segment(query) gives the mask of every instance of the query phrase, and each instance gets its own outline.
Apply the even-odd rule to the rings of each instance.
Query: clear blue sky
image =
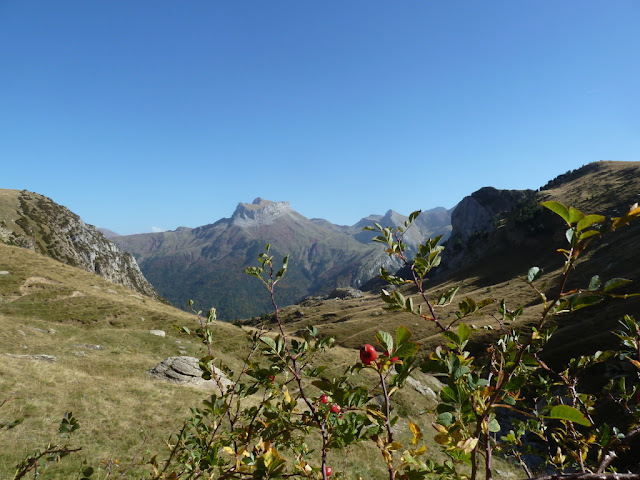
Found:
[[[37,191],[72,209],[88,222],[124,234],[207,224],[232,214],[238,202],[250,202],[256,197],[290,201],[293,208],[308,217],[322,217],[339,224],[353,224],[364,216],[392,209],[405,214],[419,208],[450,207],[480,187],[537,188],[560,173],[602,159],[640,161],[640,3],[636,0],[598,1],[384,1],[380,0],[310,1],[0,0],[0,187]]]

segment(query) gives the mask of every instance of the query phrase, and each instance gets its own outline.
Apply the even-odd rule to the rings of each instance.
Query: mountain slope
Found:
[[[118,237],[113,239],[122,249],[135,255],[144,273],[162,295],[178,306],[183,306],[191,298],[202,308],[216,307],[223,319],[241,318],[261,314],[270,308],[270,301],[260,294],[260,283],[249,281],[242,272],[245,267],[255,265],[257,257],[263,250],[266,243],[271,244],[275,260],[279,262],[286,254],[290,254],[289,274],[281,283],[281,303],[286,306],[308,295],[327,293],[337,287],[352,286],[356,288],[378,273],[380,266],[390,269],[398,268],[398,264],[392,261],[374,245],[356,237],[362,228],[336,226],[319,219],[310,220],[293,210],[287,202],[274,202],[258,198],[252,204],[240,203],[231,218],[225,218],[213,224],[191,229],[182,228],[175,231]],[[423,239],[419,232],[415,238]]]
[[[185,356],[202,357],[206,352],[199,340],[178,330],[173,326],[187,326],[193,331],[197,324],[195,316],[113,284],[95,275],[64,264],[28,249],[0,244],[0,405],[0,422],[24,419],[16,428],[0,430],[0,478],[12,478],[17,463],[40,447],[59,438],[57,427],[65,412],[72,411],[82,428],[72,436],[71,444],[83,450],[46,469],[44,464],[37,471],[42,478],[57,479],[79,478],[79,473],[89,466],[95,469],[95,478],[108,478],[114,471],[125,478],[147,478],[139,466],[156,453],[161,461],[169,455],[165,441],[180,430],[184,419],[193,414],[189,407],[203,407],[203,401],[211,398],[212,390],[180,385],[153,379],[148,372],[167,357]],[[247,331],[225,322],[215,322],[212,329],[212,354],[238,374],[243,368],[244,357],[248,352]],[[386,479],[385,467],[374,444],[367,444],[351,452],[349,467],[355,474],[374,479]],[[426,431],[434,417],[418,413],[430,400],[416,388],[407,388],[395,397],[401,416],[410,418]],[[337,347],[317,357],[318,363],[329,366],[327,374],[338,376],[358,359],[358,351]],[[345,459],[340,450],[330,457],[335,464]],[[166,336],[152,335],[150,330],[163,330]],[[56,359],[51,362],[41,360],[43,354]],[[311,386],[310,395],[317,396],[317,390]],[[405,426],[402,434],[407,437],[410,430]]]
[[[30,249],[59,261],[97,274],[114,283],[124,285],[143,294],[158,298],[154,289],[143,276],[134,258],[129,254],[121,252],[118,248],[93,226],[86,224],[74,213],[44,196],[24,190],[0,190],[0,242]]]
[[[442,263],[427,282],[429,296],[433,297],[457,285],[460,290],[453,305],[437,310],[444,323],[454,320],[458,301],[468,295],[478,301],[485,298],[505,299],[509,308],[524,306],[523,325],[539,317],[541,305],[539,296],[517,277],[524,275],[531,266],[538,266],[544,270],[542,281],[553,292],[563,264],[563,257],[556,250],[566,246],[565,232],[566,227],[558,217],[538,204],[542,200],[555,200],[582,210],[585,214],[602,213],[619,216],[640,199],[640,162],[598,162],[584,167],[539,192],[511,191],[505,195],[514,198],[512,203],[502,203],[504,209],[495,209],[500,193],[483,191],[478,195],[473,195],[475,208],[495,210],[495,218],[487,217],[486,223],[480,225],[464,212],[453,212],[453,217],[469,218],[468,222],[455,223],[451,238],[465,238],[464,232],[473,232],[475,228],[486,228],[481,238],[474,240],[470,234],[459,249],[448,244]],[[368,341],[380,329],[391,331],[401,325],[409,326],[427,351],[442,341],[437,330],[429,323],[409,314],[384,311],[377,292],[368,292],[361,298],[343,300],[333,299],[323,301],[311,299],[285,309],[283,315],[292,333],[308,325],[317,325],[323,335],[335,336],[341,345],[354,348]],[[618,322],[624,313],[640,318],[640,299],[635,297],[624,300],[610,301],[558,318],[559,329],[547,350],[547,356],[557,360],[616,346],[619,340],[611,332],[619,327]],[[634,280],[626,292],[640,292],[640,258],[637,254],[640,222],[636,222],[594,243],[571,277],[570,288],[588,285],[590,278],[598,273],[604,281],[617,277]],[[480,351],[487,340],[496,334],[496,330],[481,330],[484,326],[497,329],[494,316],[478,316],[469,321],[480,329],[474,337]],[[411,288],[403,287],[402,291],[407,295],[413,293]],[[457,208],[464,209],[470,202],[462,201]]]

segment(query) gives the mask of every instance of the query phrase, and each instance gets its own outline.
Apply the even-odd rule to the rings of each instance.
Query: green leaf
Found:
[[[548,201],[540,203],[541,205],[557,214],[562,218],[570,225],[570,216],[569,209],[561,203],[554,201]]]
[[[599,276],[598,275],[594,275],[591,279],[588,289],[590,291],[595,291],[599,289],[601,285],[601,281]]]
[[[580,211],[572,207],[569,207],[569,223],[572,224],[576,223],[584,219],[585,215]]]
[[[419,210],[412,212],[409,216],[409,222],[411,223],[421,214],[421,210]]]
[[[600,232],[596,230],[587,230],[589,231],[581,232],[579,235],[579,241],[581,241],[581,242],[593,236],[601,234],[600,233]]]
[[[450,386],[446,385],[441,389],[440,394],[442,401],[446,403],[453,403],[457,402],[457,395],[456,393]]]
[[[470,297],[466,297],[460,302],[458,306],[462,315],[467,315],[473,313],[477,310],[477,306],[475,301],[471,298]]]
[[[566,405],[558,405],[553,407],[548,418],[570,421],[581,425],[588,426],[592,425],[590,421],[584,415],[581,411],[573,407]]]
[[[587,215],[578,222],[576,227],[579,232],[597,223],[601,223],[605,221],[605,217],[601,215]]]
[[[491,298],[486,298],[477,303],[477,308],[478,310],[483,308],[494,303],[495,303],[495,299]]]
[[[464,323],[461,323],[458,328],[458,336],[460,340],[460,343],[463,344],[469,339],[471,332],[470,328]]]
[[[571,298],[570,305],[571,311],[576,310],[600,303],[604,299],[601,297],[596,295],[588,296],[584,296],[576,295]]]
[[[456,286],[441,294],[436,301],[437,305],[445,305],[450,303],[453,299],[460,288],[459,286]]]
[[[495,433],[499,432],[501,428],[499,422],[495,418],[490,421],[488,426],[489,432]]]
[[[449,331],[445,331],[441,333],[443,336],[452,342],[457,346],[461,344],[460,338],[458,336],[455,332]]]
[[[603,287],[603,292],[607,292],[614,289],[632,282],[631,280],[620,278],[615,278],[606,282],[604,288]]]
[[[273,350],[276,351],[277,351],[277,347],[275,342],[272,338],[267,336],[264,336],[260,338],[261,341]]]
[[[453,423],[454,419],[453,414],[449,412],[444,412],[439,415],[436,420],[436,423],[446,427],[450,426]]]
[[[504,385],[506,386],[504,387],[507,392],[515,392],[519,390],[523,387],[526,382],[526,377],[514,377]]]
[[[539,267],[535,266],[530,268],[527,274],[527,281],[530,283],[540,278],[543,272]]]
[[[416,355],[420,348],[420,344],[416,342],[411,341],[407,341],[401,345],[393,352],[393,356],[397,356],[402,359],[409,357],[412,357]]]
[[[389,352],[393,352],[393,339],[391,335],[387,332],[383,331],[379,331],[375,336],[376,340],[381,346],[385,350]]]
[[[408,328],[404,326],[399,326],[396,332],[396,344],[399,346],[409,340],[411,336],[411,332]]]

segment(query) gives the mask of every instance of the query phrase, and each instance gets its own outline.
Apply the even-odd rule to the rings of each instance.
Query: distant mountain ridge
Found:
[[[371,218],[386,226],[394,226],[408,218],[390,210],[386,215],[364,219],[353,226],[339,226],[322,219],[309,219],[294,210],[288,202],[267,200],[259,197],[251,203],[239,203],[232,216],[213,223],[192,229],[183,228],[168,232],[120,236],[113,239],[122,249],[134,255],[146,277],[152,282],[159,292],[177,306],[184,306],[188,299],[193,299],[204,309],[214,305],[223,319],[242,318],[261,314],[270,307],[261,290],[262,286],[241,274],[245,267],[255,265],[257,257],[267,243],[271,244],[275,259],[279,261],[285,254],[290,254],[290,273],[281,284],[279,300],[283,305],[290,304],[306,296],[327,293],[337,287],[358,287],[377,274],[382,266],[392,271],[400,266],[371,242],[371,232],[362,232],[362,225],[372,225]],[[429,236],[437,234],[448,235],[450,228],[448,209],[440,208],[425,213],[424,218],[410,229],[405,238],[412,250]]]

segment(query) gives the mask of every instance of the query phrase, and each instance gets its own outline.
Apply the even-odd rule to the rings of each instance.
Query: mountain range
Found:
[[[194,316],[153,299],[154,290],[143,293],[135,260],[67,209],[34,192],[0,189],[0,343],[0,371],[3,406],[2,420],[24,418],[22,425],[4,431],[0,448],[0,477],[7,478],[23,455],[53,439],[52,421],[71,409],[80,420],[83,455],[62,463],[57,478],[71,478],[88,465],[105,465],[105,459],[133,459],[144,444],[152,452],[161,451],[168,434],[178,431],[190,407],[206,396],[202,391],[154,380],[146,373],[165,358],[179,355],[202,356],[199,341],[171,327],[178,325],[195,326]],[[455,285],[461,287],[454,304],[437,309],[443,321],[454,320],[458,303],[463,297],[505,299],[508,308],[523,307],[523,314],[514,326],[525,328],[540,315],[542,307],[539,295],[518,278],[534,265],[543,269],[540,288],[554,290],[564,259],[556,250],[566,245],[565,226],[558,217],[540,206],[539,201],[554,200],[586,212],[619,216],[640,200],[640,162],[597,162],[557,177],[536,191],[507,191],[485,188],[466,196],[451,213],[451,228],[443,263],[425,285],[431,299]],[[240,205],[232,217],[204,227],[152,234],[141,245],[152,239],[166,251],[182,251],[166,260],[178,264],[181,257],[207,250],[198,263],[217,256],[254,264],[265,239],[259,235],[283,221],[279,237],[272,241],[280,256],[308,231],[327,235],[328,254],[340,244],[335,238],[349,238],[344,243],[370,248],[373,255],[385,256],[382,244],[368,244],[370,233],[359,231],[362,225],[388,217],[395,224],[404,217],[372,216],[349,228],[299,216],[284,202],[259,201]],[[280,310],[287,335],[294,335],[308,325],[316,325],[321,336],[335,336],[337,346],[325,359],[333,375],[339,375],[358,358],[357,347],[372,342],[378,330],[393,331],[402,324],[410,329],[425,356],[444,341],[432,324],[408,313],[386,311],[377,291],[364,291],[361,296],[330,298],[310,297]],[[640,298],[614,299],[558,317],[555,336],[542,354],[551,369],[565,358],[617,346],[620,340],[613,334],[623,313],[640,316]],[[596,273],[605,281],[619,276],[635,281],[619,293],[636,292],[640,260],[637,251],[640,221],[593,242],[572,276],[569,288],[585,287]],[[214,330],[213,355],[237,371],[241,370],[246,352],[246,329],[217,321]],[[426,379],[418,376],[417,384],[398,391],[398,413],[401,423],[410,418],[427,433],[436,417],[421,413],[429,404]],[[488,345],[500,332],[495,308],[486,315],[470,317],[474,355],[486,355]],[[354,469],[364,478],[386,478],[384,469],[374,472],[369,458],[379,457],[378,451],[354,455]],[[593,372],[589,380],[624,378],[624,368]],[[255,250],[234,256],[232,238],[244,238],[245,245],[254,242]],[[255,295],[264,298],[266,293],[256,280],[239,274],[237,281],[257,285]],[[205,234],[214,232],[228,244],[205,244]],[[297,230],[299,224],[324,227],[318,230]],[[285,278],[296,278],[293,263]],[[408,287],[399,287],[405,296],[415,293]],[[277,289],[276,297],[281,306],[287,305]],[[284,249],[277,243],[289,239]],[[438,450],[432,441],[429,452]],[[233,262],[225,260],[228,272]],[[432,213],[441,219],[442,210]],[[629,455],[637,457],[637,447]],[[342,271],[334,260],[335,271]]]
[[[407,221],[407,217],[390,210],[384,215],[373,215],[360,221],[353,226],[339,226],[322,219],[308,219],[291,208],[289,202],[278,202],[257,198],[251,203],[239,203],[231,218],[224,218],[212,224],[194,228],[181,227],[174,231],[111,237],[121,250],[134,254],[143,273],[161,294],[176,306],[184,307],[188,299],[193,299],[200,308],[207,309],[214,305],[221,318],[229,320],[262,314],[270,308],[269,300],[259,294],[261,286],[258,282],[248,282],[242,269],[256,265],[257,258],[268,242],[271,246],[271,253],[279,263],[285,255],[290,255],[290,273],[281,283],[279,300],[286,306],[307,296],[326,294],[338,287],[359,287],[376,275],[381,267],[394,270],[401,266],[392,260],[371,242],[373,234],[362,231],[362,226],[378,222],[384,226],[390,226]],[[410,251],[430,236],[450,233],[450,212],[442,207],[425,212],[407,234],[406,242]]]

